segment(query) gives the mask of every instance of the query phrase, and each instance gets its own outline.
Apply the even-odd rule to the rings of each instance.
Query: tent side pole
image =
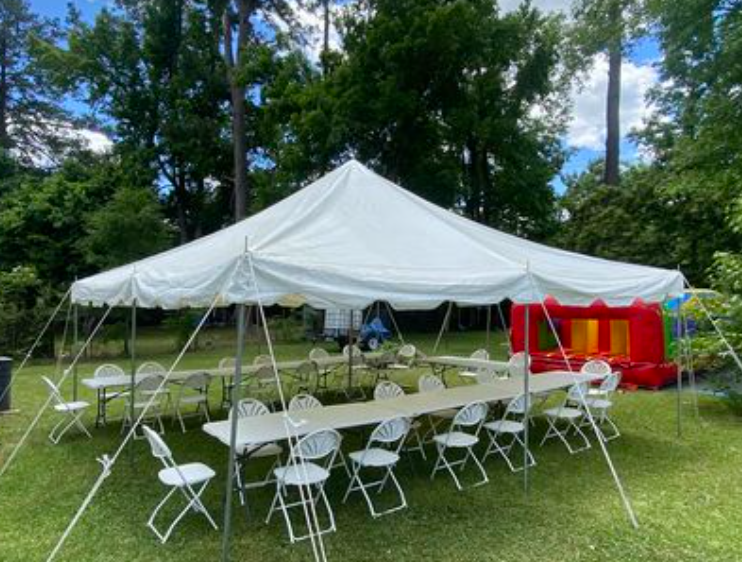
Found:
[[[130,396],[129,394],[130,409],[129,413],[131,423],[134,424],[135,414],[135,395],[134,397],[136,382],[136,348],[137,326],[137,317],[136,300],[134,300],[131,305],[130,316],[131,330],[129,346],[130,356]]]
[[[675,315],[676,334],[675,347],[675,360],[677,373],[676,396],[677,402],[676,406],[677,410],[676,414],[677,420],[677,436],[682,438],[682,401],[683,379],[683,372],[680,346],[681,344],[681,320],[680,311],[681,303],[679,298],[678,300],[678,306]]]
[[[510,331],[506,322],[504,314],[502,310],[501,304],[499,301],[497,305],[500,322],[503,330],[505,334],[508,346],[508,355],[512,355],[513,353]]]
[[[77,304],[73,304],[73,341],[72,354],[74,355],[77,351],[79,343],[79,308]],[[73,387],[73,401],[78,401],[79,388],[78,387],[78,372],[76,364],[72,369]]]
[[[235,358],[235,369],[230,408],[230,443],[228,461],[226,487],[221,559],[222,562],[228,562],[230,555],[230,546],[232,526],[232,515],[233,493],[236,450],[236,442],[238,415],[238,406],[242,377],[242,363],[244,351],[245,329],[245,305],[240,303],[237,307],[238,320],[237,329],[237,346]]]
[[[398,338],[402,344],[406,343],[403,335],[397,323],[390,304],[385,301],[385,305],[389,314],[393,326],[397,333]]]
[[[440,344],[445,331],[447,331],[450,319],[453,303],[452,301],[449,301],[449,304],[436,340],[434,345],[433,352],[434,355],[437,351]]]
[[[524,427],[524,456],[523,479],[524,492],[528,495],[529,489],[528,471],[529,467],[529,426],[530,422],[529,418],[531,401],[530,392],[530,306],[527,302],[525,305],[524,320],[525,327],[524,338],[524,353],[525,357],[524,364],[524,377],[523,392],[526,402],[525,413],[523,421]]]
[[[490,353],[491,327],[491,318],[492,306],[488,304],[486,315],[486,330],[485,349]]]

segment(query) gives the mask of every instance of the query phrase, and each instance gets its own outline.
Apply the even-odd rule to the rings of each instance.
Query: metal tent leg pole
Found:
[[[529,465],[529,430],[530,420],[529,422],[531,400],[530,395],[530,356],[529,352],[530,344],[530,305],[526,302],[525,307],[524,322],[525,326],[524,331],[524,352],[525,356],[524,365],[524,380],[523,391],[526,402],[525,413],[523,421],[524,429],[524,447],[523,484],[525,493],[528,494],[529,490],[529,481],[528,477]]]
[[[451,312],[452,310],[453,302],[451,301],[448,306],[447,311],[445,315],[438,335],[434,345],[433,352],[434,355],[437,351],[440,344],[445,331],[447,331],[450,319]]]
[[[73,347],[72,356],[77,352],[79,342],[78,305],[74,303],[73,308]],[[75,365],[72,370],[73,386],[73,401],[78,401],[78,395],[79,391],[78,386],[78,377],[77,366]]]
[[[221,561],[228,562],[230,555],[230,546],[232,527],[233,486],[235,466],[237,425],[238,421],[238,406],[242,375],[242,363],[244,351],[245,329],[245,305],[240,303],[237,307],[238,320],[237,331],[237,348],[235,358],[235,370],[231,401],[230,422],[230,443],[228,459],[223,531]]]
[[[510,332],[505,320],[504,314],[502,310],[501,303],[498,301],[497,305],[499,317],[501,324],[503,330],[505,334],[508,346],[508,354],[511,355],[513,354],[512,344],[511,339]]]
[[[398,338],[402,344],[406,343],[402,333],[397,323],[391,307],[389,303],[385,301],[385,305],[389,314],[392,323],[394,328],[397,332]]]
[[[129,420],[133,425],[135,418],[135,398],[136,376],[136,348],[137,324],[137,317],[136,300],[134,300],[131,306],[130,317],[131,326],[130,347],[130,384],[129,407]],[[129,450],[133,451],[133,445]],[[132,446],[134,442],[132,439]]]
[[[490,349],[491,331],[491,305],[488,305],[486,313],[486,333],[485,348],[489,354]]]
[[[677,436],[682,437],[682,400],[683,378],[683,373],[681,355],[681,322],[680,309],[681,303],[679,298],[678,300],[678,307],[675,316],[676,331],[675,352],[675,358],[677,373],[676,395],[677,401]]]

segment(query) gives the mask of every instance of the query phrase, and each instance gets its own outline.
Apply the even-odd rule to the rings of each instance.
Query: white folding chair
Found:
[[[292,393],[308,393],[312,391],[312,386],[316,389],[319,387],[319,376],[316,364],[312,360],[303,361],[294,369],[288,372],[289,378],[291,379]]]
[[[452,421],[457,414],[457,409],[450,408],[437,411],[431,413],[427,416],[431,427],[424,437],[426,441],[429,435],[435,435],[439,426],[444,423]],[[418,380],[418,389],[420,393],[438,392],[446,388],[440,378],[433,374],[424,374]]]
[[[529,409],[525,395],[519,395],[508,404],[501,419],[487,422],[483,425],[489,436],[490,442],[482,458],[482,463],[491,454],[500,454],[506,462],[513,473],[523,469],[523,464],[514,463],[511,456],[515,445],[519,445],[522,451],[525,450],[525,444],[522,438],[525,428],[523,421]],[[528,454],[528,466],[530,467],[536,464],[533,456],[529,449]],[[507,436],[510,440],[506,444],[500,440]]]
[[[62,437],[74,426],[90,438],[91,435],[81,420],[84,411],[91,405],[87,402],[83,401],[78,401],[66,402],[63,398],[57,386],[47,376],[42,376],[42,379],[48,388],[51,398],[54,403],[53,410],[64,416],[53,428],[48,436],[49,440],[54,444],[58,444]]]
[[[175,416],[180,425],[182,432],[185,433],[186,429],[184,418],[189,417],[199,417],[207,422],[211,422],[208,401],[208,392],[211,378],[208,373],[193,373],[180,382],[178,391],[174,402]],[[195,406],[194,410],[190,412],[186,410]]]
[[[211,480],[215,476],[215,472],[207,465],[196,462],[179,465],[175,463],[171,451],[160,436],[148,426],[143,425],[142,429],[150,445],[153,456],[161,461],[164,467],[158,473],[158,477],[161,483],[170,488],[170,490],[155,508],[150,517],[147,524],[163,544],[167,541],[174,529],[183,517],[191,510],[202,513],[214,529],[218,530],[218,527],[201,500],[201,496]],[[154,521],[160,511],[177,491],[181,493],[186,501],[186,505],[183,509],[175,518],[163,534],[156,526]]]
[[[479,441],[479,432],[486,418],[488,410],[487,404],[481,401],[475,401],[464,406],[455,416],[448,432],[433,436],[437,449],[438,457],[431,473],[431,481],[439,470],[445,469],[450,473],[458,490],[463,489],[453,467],[460,466],[460,472],[465,468],[467,461],[471,458],[479,470],[482,477],[473,486],[481,485],[488,482],[488,477],[480,461],[476,456],[473,450]],[[451,460],[447,457],[446,452],[451,449],[464,450],[464,455],[461,459]]]
[[[342,352],[343,356],[350,362],[350,381],[344,379],[349,375],[347,369],[347,363],[337,370],[338,377],[342,379],[340,383],[343,392],[348,400],[353,400],[353,391],[357,392],[362,400],[366,400],[366,394],[363,386],[363,375],[368,373],[368,366],[364,361],[364,357],[360,348],[356,345],[344,345]]]
[[[283,449],[277,442],[258,445],[238,445],[236,452],[235,467],[235,482],[238,492],[241,505],[246,505],[246,490],[263,487],[273,482],[273,471],[279,464]],[[263,479],[254,481],[247,481],[243,476],[242,472],[250,459],[267,458],[273,457],[274,461]],[[270,413],[269,407],[257,400],[249,398],[238,401],[237,410],[238,419],[243,419],[266,415]],[[231,410],[227,419],[231,419]]]
[[[319,399],[309,394],[298,394],[291,399],[287,407],[287,412],[298,412],[313,409],[322,408],[323,406]],[[349,477],[351,472],[344,454],[340,448],[338,451],[335,462],[331,468],[342,466]]]
[[[591,445],[587,437],[580,428],[580,424],[584,415],[582,407],[587,391],[587,383],[576,383],[569,389],[563,402],[559,406],[548,409],[543,412],[548,424],[548,429],[541,442],[542,447],[548,439],[556,437],[563,442],[570,454],[574,454],[589,449]],[[583,445],[574,449],[568,438],[571,431],[582,439]]]
[[[227,357],[220,359],[218,365],[218,370],[230,370],[232,374],[220,376],[222,383],[222,393],[221,408],[227,408],[231,407],[232,401],[232,393],[234,386],[234,378],[233,374],[235,369],[236,359],[233,357]]]
[[[334,368],[327,365],[326,361],[330,358],[330,354],[324,349],[320,348],[313,348],[309,353],[308,358],[315,363],[317,374],[317,391],[321,390],[325,391],[329,389],[328,379]]]
[[[335,531],[336,527],[333,512],[324,490],[325,483],[328,479],[342,439],[338,432],[330,429],[314,431],[303,437],[292,447],[288,464],[273,470],[276,480],[276,492],[265,522],[269,523],[274,512],[280,510],[284,517],[291,543]],[[330,521],[327,526],[320,528],[320,522],[316,520],[317,529],[310,527],[309,531],[302,535],[297,535],[294,530],[290,515],[290,509],[298,508],[302,512],[316,508],[321,500]],[[300,495],[299,499],[292,501],[289,496],[291,489],[297,489]]]
[[[107,406],[110,401],[120,398],[124,398],[129,391],[111,390],[104,386],[98,390],[97,394],[98,404],[95,426],[101,424],[105,425],[107,420]],[[93,374],[93,378],[100,381],[105,384],[106,379],[120,379],[126,376],[125,371],[120,367],[114,364],[103,364],[96,368]]]
[[[595,389],[590,389],[584,403],[585,407],[589,408],[593,418],[598,427],[600,437],[607,441],[614,439],[620,436],[620,431],[608,414],[613,405],[613,401],[612,396],[619,386],[621,377],[620,373],[612,372],[604,378],[599,387]],[[586,415],[583,419],[583,427],[589,424],[589,420]],[[609,426],[611,433],[607,435],[603,429],[605,425]],[[596,390],[595,394],[590,394],[590,390]]]
[[[415,346],[411,344],[404,344],[397,352],[394,359],[394,362],[386,365],[386,369],[397,370],[409,370],[414,366],[414,362],[417,355],[417,350]]]
[[[269,356],[258,356],[255,363],[258,367],[251,376],[243,378],[243,387],[246,388],[246,392],[254,397],[257,397],[271,408],[277,394],[277,383],[273,366]],[[267,358],[267,363],[263,358]]]
[[[135,386],[133,395],[128,395],[123,418],[121,432],[123,432],[134,424],[142,411],[146,410],[145,414],[142,419],[143,422],[156,422],[159,426],[161,435],[165,433],[164,425],[162,419],[163,408],[162,407],[162,401],[166,394],[161,391],[163,379],[162,375],[151,375],[140,380]],[[132,420],[132,400],[133,402],[133,414],[134,418]]]
[[[147,376],[157,375],[164,378],[167,374],[167,369],[160,363],[152,361],[148,361],[141,364],[137,369],[136,374],[139,376]],[[171,398],[170,389],[166,386],[164,386],[157,391],[160,397],[164,399],[164,403],[161,408],[163,413],[168,411],[171,404]]]
[[[583,364],[580,370],[580,372],[584,374],[597,375],[604,378],[611,374],[612,370],[610,364],[605,361],[601,360],[593,359],[595,360],[590,360]]]
[[[376,386],[374,392],[374,400],[380,401],[397,398],[406,394],[401,386],[391,381],[381,381]],[[421,423],[417,420],[411,421],[411,427],[406,441],[414,440],[417,445],[406,445],[402,450],[409,451],[418,451],[421,455],[423,459],[427,459],[423,444],[423,440],[420,434]]]
[[[464,370],[459,372],[459,376],[466,380],[476,380],[480,374],[487,373],[491,372],[486,369],[467,368]],[[470,356],[471,359],[484,360],[489,360],[489,354],[487,350],[483,349],[478,349],[473,352]]]
[[[394,473],[394,469],[400,458],[400,450],[410,429],[410,421],[402,416],[382,422],[374,429],[364,449],[352,452],[348,455],[352,464],[352,475],[343,500],[344,504],[353,491],[360,491],[366,500],[371,514],[375,518],[406,508],[407,504],[404,493]],[[394,506],[381,511],[377,510],[368,492],[369,489],[376,489],[377,495],[382,492],[389,481],[394,485],[399,499],[398,503]],[[365,469],[379,469],[383,470],[381,479],[371,481],[364,481],[361,476]]]

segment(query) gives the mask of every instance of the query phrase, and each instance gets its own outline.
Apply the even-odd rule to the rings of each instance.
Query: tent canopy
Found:
[[[168,308],[203,307],[218,299],[218,305],[257,302],[295,306],[307,303],[315,307],[361,308],[375,301],[387,301],[397,309],[430,309],[450,300],[464,306],[494,304],[508,297],[517,302],[539,302],[547,293],[565,304],[588,304],[599,298],[610,304],[627,304],[638,298],[655,302],[683,292],[681,272],[599,259],[541,245],[489,228],[432,204],[372,172],[353,159],[289,197],[243,221],[185,245],[75,282],[72,288],[72,302],[94,305],[131,305]]]

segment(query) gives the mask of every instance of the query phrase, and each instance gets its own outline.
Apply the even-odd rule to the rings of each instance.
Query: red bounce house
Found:
[[[622,373],[622,385],[660,388],[676,379],[676,368],[668,352],[671,337],[661,304],[636,300],[631,306],[608,306],[600,300],[589,306],[563,306],[550,297],[545,304],[572,368],[578,370],[585,361],[602,358]],[[513,352],[524,351],[525,306],[530,306],[530,332],[529,345],[532,358],[532,371],[537,372],[567,368],[566,363],[540,303],[528,305],[513,305],[511,309],[511,330]]]

